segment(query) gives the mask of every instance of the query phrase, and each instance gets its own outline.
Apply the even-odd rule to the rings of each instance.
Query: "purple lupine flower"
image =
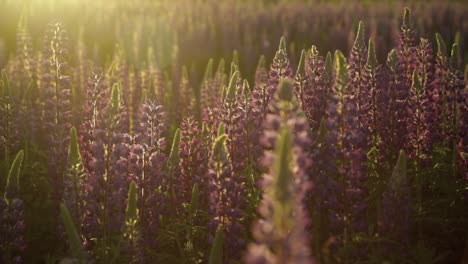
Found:
[[[1,253],[0,260],[5,263],[23,263],[23,257],[26,249],[25,232],[25,227],[24,204],[22,200],[18,198],[11,198],[8,202],[2,198],[0,200],[0,237],[1,235],[0,243],[0,249]]]
[[[145,208],[139,211],[139,226],[141,235],[139,243],[140,247],[138,250],[141,259],[148,261],[152,258],[147,249],[154,250],[158,248],[158,242],[156,238],[162,225],[161,221],[168,215],[171,209],[169,206],[170,200],[166,194],[168,191],[168,175],[167,166],[168,158],[164,151],[166,148],[166,139],[164,135],[166,124],[166,116],[162,106],[151,100],[146,100],[140,107],[138,115],[135,124],[135,144],[131,147],[129,160],[130,164],[129,169],[137,184],[138,208]]]
[[[438,140],[443,141],[444,145],[453,146],[456,137],[460,130],[460,118],[459,113],[461,105],[459,104],[464,101],[463,96],[463,77],[461,73],[457,68],[450,60],[456,60],[458,45],[454,44],[452,51],[452,56],[449,60],[445,44],[440,34],[436,34],[438,46],[437,54],[435,58],[434,73],[434,77],[429,85],[429,102],[427,106],[431,112],[430,116],[437,114],[439,115],[429,119],[432,131],[437,133],[432,135],[433,141]]]
[[[180,154],[180,184],[182,185],[181,190],[183,198],[183,202],[189,203],[191,199],[192,186],[197,183],[201,191],[202,199],[202,205],[207,205],[208,197],[207,184],[207,180],[205,176],[207,172],[207,167],[209,156],[209,149],[204,147],[202,135],[202,130],[194,119],[194,117],[187,117],[182,120],[181,127]]]
[[[411,21],[410,12],[409,8],[405,8],[398,38],[398,47],[397,52],[401,66],[404,70],[404,75],[408,84],[411,85],[411,80],[413,72],[415,68],[415,61],[416,53],[417,39],[414,28]]]
[[[44,92],[44,127],[47,137],[46,141],[49,147],[49,171],[54,189],[54,197],[57,201],[61,199],[63,188],[63,173],[65,172],[66,164],[67,150],[69,138],[69,131],[71,127],[71,78],[69,74],[71,70],[67,60],[68,53],[67,48],[67,37],[62,25],[58,22],[50,25],[45,38],[45,46],[43,66],[43,72],[40,83],[40,87]]]
[[[253,235],[256,242],[249,245],[248,252],[246,258],[247,263],[314,263],[309,251],[309,238],[306,234],[305,229],[309,225],[308,218],[304,202],[306,193],[312,186],[306,174],[307,169],[310,165],[310,161],[303,151],[303,147],[308,145],[306,119],[297,116],[297,105],[294,101],[291,81],[283,80],[271,106],[273,114],[268,115],[265,124],[265,132],[263,142],[267,148],[264,158],[264,164],[268,171],[263,177],[262,186],[264,192],[262,201],[258,209],[261,219],[256,222],[252,228]],[[276,145],[274,153],[272,151],[274,145]]]
[[[96,68],[93,71],[87,83],[85,94],[85,105],[83,111],[83,120],[78,130],[80,147],[84,165],[87,166],[92,159],[91,146],[94,139],[94,135],[93,131],[102,127],[103,125],[103,118],[102,116],[109,100],[109,88],[103,74],[102,69]]]
[[[325,60],[319,53],[316,47],[314,45],[308,52],[303,51],[301,55],[301,59],[299,63],[295,78],[295,92],[301,107],[307,118],[311,129],[315,134],[319,128],[320,120],[324,117],[331,85],[332,77],[328,68],[332,65],[326,65]],[[331,59],[330,55],[327,53],[327,60]]]
[[[409,91],[404,74],[405,70],[399,60],[396,50],[391,50],[388,55],[385,67],[382,69],[382,73],[377,81],[376,89],[380,92],[377,94],[378,120],[378,133],[382,139],[379,143],[378,149],[381,156],[381,162],[387,162],[386,168],[391,168],[392,164],[396,162],[399,149],[403,149],[406,143],[407,137],[407,124],[406,126]]]
[[[255,88],[253,92],[253,97],[254,107],[258,108],[256,111],[264,114],[263,119],[269,110],[268,107],[270,101],[273,97],[279,83],[281,79],[286,78],[291,78],[293,73],[292,72],[287,54],[286,47],[286,42],[283,36],[280,41],[279,47],[275,54],[273,61],[270,67],[268,80],[265,86],[260,85],[261,89]]]
[[[436,87],[429,85],[433,82],[434,76],[434,59],[432,47],[427,39],[421,38],[420,43],[417,49],[416,66],[420,79],[422,94],[420,99],[422,104],[421,108],[423,112],[422,115],[425,120],[426,132],[424,136],[426,142],[421,142],[426,146],[426,151],[430,151],[435,142],[439,142],[441,137],[439,132],[435,129],[441,121],[441,110],[438,106],[441,100],[439,96],[439,89],[443,87]]]
[[[226,141],[227,137],[223,129],[219,130],[224,132],[214,141],[209,164],[208,176],[209,178],[209,195],[210,206],[209,211],[213,218],[210,223],[210,239],[212,239],[218,230],[222,229],[224,233],[223,251],[225,260],[239,258],[241,253],[245,246],[245,229],[242,221],[245,213],[243,210],[245,206],[246,187],[243,178],[238,175],[234,174],[232,163],[231,163]],[[224,126],[221,122],[220,126]]]
[[[328,166],[331,170],[330,172],[324,172],[331,178],[327,181],[335,190],[339,203],[336,208],[330,208],[331,212],[330,226],[331,238],[335,237],[337,242],[346,248],[359,246],[357,242],[353,239],[360,233],[366,232],[367,222],[366,223],[367,207],[367,192],[365,184],[367,178],[365,164],[366,166],[366,154],[363,149],[365,137],[359,125],[358,116],[357,99],[356,94],[348,89],[350,82],[347,68],[346,59],[340,51],[335,53],[336,65],[336,79],[333,87],[334,95],[330,100],[327,110],[327,122],[326,120],[327,136],[324,146],[327,151],[332,156],[336,163]],[[338,184],[334,184],[334,178],[335,176]],[[354,256],[346,255],[347,258],[360,256]],[[332,195],[330,201],[336,200]],[[361,252],[363,250],[358,250],[357,253]]]
[[[360,21],[353,46],[350,53],[348,63],[350,83],[348,88],[355,94],[357,103],[358,118],[360,123],[359,125],[363,128],[366,126],[363,124],[362,115],[366,112],[363,108],[368,91],[369,87],[366,87],[364,76],[366,71],[366,62],[367,48],[365,42],[364,22]]]
[[[243,83],[239,77],[238,79],[239,73],[235,72],[232,76],[228,87],[227,88],[226,96],[220,108],[221,115],[219,121],[223,123],[228,134],[227,143],[230,159],[232,163],[234,172],[239,177],[245,178],[243,175],[249,163],[249,152],[250,148],[249,135],[248,119],[246,113],[249,109],[246,108],[250,106],[249,101],[250,94],[247,84],[243,87]]]
[[[222,86],[224,85],[224,81],[223,81],[225,73],[224,64],[224,60],[221,60],[218,65],[218,67],[215,73],[213,68],[214,63],[213,59],[210,59],[205,70],[204,78],[203,78],[199,93],[200,99],[200,111],[207,107],[213,107],[217,106],[217,101],[221,94]]]
[[[87,166],[89,173],[89,177],[86,186],[87,190],[85,194],[86,203],[84,204],[83,229],[84,242],[87,249],[95,249],[98,255],[96,257],[100,259],[105,260],[112,257],[111,252],[96,247],[108,247],[115,246],[120,236],[124,226],[126,198],[129,184],[132,179],[129,170],[131,166],[128,161],[132,137],[126,133],[128,130],[128,121],[125,109],[121,103],[121,96],[119,86],[117,84],[113,86],[111,97],[106,107],[98,118],[97,122],[98,126],[93,131],[92,139],[89,143],[90,154],[91,158]],[[99,239],[104,239],[101,244]]]

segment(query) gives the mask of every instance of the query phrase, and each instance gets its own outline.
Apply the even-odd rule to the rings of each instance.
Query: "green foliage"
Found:
[[[194,215],[197,210],[198,210],[199,204],[200,189],[198,184],[196,183],[195,183],[192,189],[192,192],[190,204],[190,210],[189,210],[191,215]]]
[[[223,262],[223,235],[224,233],[222,229],[221,229],[216,232],[216,233],[214,241],[211,250],[209,258],[209,264],[222,264]]]
[[[322,118],[319,126],[317,137],[317,141],[319,144],[323,144],[324,143],[327,136],[326,120],[323,116]]]
[[[136,183],[132,181],[129,188],[128,195],[126,211],[126,223],[132,222],[136,220],[138,215],[137,202]]]
[[[331,79],[333,75],[333,67],[332,56],[331,52],[327,52],[327,54],[325,60],[325,71],[326,77],[327,79]]]
[[[290,167],[291,159],[292,161],[291,150],[291,137],[290,133],[287,128],[283,128],[280,133],[279,137],[276,144],[275,151],[274,174],[275,181],[274,188],[274,198],[279,204],[279,208],[287,207],[291,197],[290,185],[293,179]],[[281,222],[284,216],[284,210],[274,210],[279,213],[275,218],[275,222]]]
[[[406,154],[402,149],[399,154],[397,162],[393,170],[389,185],[389,187],[396,191],[400,190],[400,187],[406,185],[407,183],[407,158]]]
[[[75,127],[70,128],[70,140],[68,153],[68,157],[69,163],[75,166],[82,163],[81,154],[80,154],[78,141],[77,132]]]
[[[172,143],[171,152],[170,152],[168,164],[170,168],[173,168],[179,164],[180,144],[180,129],[177,129],[174,135],[173,141]]]
[[[82,243],[79,235],[74,225],[70,214],[67,208],[64,204],[60,204],[60,213],[63,225],[64,225],[65,229],[68,239],[70,252],[74,258],[78,259],[79,263],[83,263],[84,257],[85,256],[84,251],[82,248]]]
[[[0,95],[3,96],[12,96],[11,88],[10,87],[10,83],[5,69],[1,71],[2,83],[3,83],[2,88],[3,86],[2,93]]]
[[[112,86],[110,101],[109,102],[109,110],[112,116],[117,114],[120,109],[121,105],[121,93],[120,84],[116,83]]]
[[[5,191],[4,198],[7,203],[12,199],[16,197],[19,193],[20,187],[20,173],[23,161],[24,154],[24,150],[20,150],[17,154],[11,166],[7,179]]]
[[[287,79],[282,79],[280,82],[278,89],[278,97],[282,100],[289,102],[292,101],[294,95],[293,94],[293,84],[291,80]]]
[[[225,134],[225,127],[224,123],[220,123],[218,126],[217,135],[219,137]]]
[[[459,45],[456,43],[455,42],[452,46],[450,59],[450,63],[452,68],[459,68]]]

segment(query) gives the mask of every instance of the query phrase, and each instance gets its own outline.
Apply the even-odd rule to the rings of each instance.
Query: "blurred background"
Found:
[[[229,63],[234,50],[238,51],[241,71],[247,79],[252,80],[256,65],[261,54],[265,55],[267,63],[271,62],[280,37],[284,34],[288,43],[288,52],[294,66],[297,62],[301,50],[315,44],[322,53],[339,49],[347,53],[352,44],[358,21],[364,20],[367,33],[374,38],[379,59],[383,63],[389,50],[395,45],[404,6],[410,7],[416,20],[412,21],[421,37],[427,38],[435,45],[435,36],[426,32],[439,32],[444,38],[449,48],[457,37],[461,47],[461,56],[467,62],[468,6],[466,1],[319,1],[295,0],[291,1],[265,0],[254,1],[222,0],[5,0],[0,0],[0,68],[4,67],[8,58],[15,55],[18,32],[27,32],[34,50],[41,49],[41,43],[48,23],[59,21],[63,23],[70,39],[71,58],[85,57],[102,66],[109,65],[117,53],[136,70],[151,63],[169,75],[177,75],[182,66],[187,66],[191,83],[199,83],[208,60],[213,57],[216,66],[222,57]]]

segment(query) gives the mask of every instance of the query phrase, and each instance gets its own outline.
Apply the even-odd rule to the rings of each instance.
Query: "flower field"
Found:
[[[468,65],[468,5],[458,1],[275,1],[193,0],[168,1],[42,0],[18,1],[6,0],[0,5],[0,263],[210,263],[286,264],[411,263],[423,264],[468,263]]]

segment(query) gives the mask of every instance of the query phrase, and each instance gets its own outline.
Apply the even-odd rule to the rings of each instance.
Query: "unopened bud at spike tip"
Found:
[[[374,43],[372,39],[373,38],[369,38],[368,51],[367,64],[373,68],[375,68],[378,64],[378,62],[376,56],[375,48]]]
[[[279,49],[279,50],[283,50],[286,51],[286,41],[284,36],[282,36],[280,40]]]
[[[354,45],[356,47],[362,48],[365,47],[365,42],[364,38],[365,32],[365,26],[363,21],[359,21],[358,29],[357,31],[355,40]]]
[[[235,96],[236,96],[237,82],[238,77],[239,73],[237,70],[236,72],[234,72],[229,83],[229,86],[228,86],[226,98],[227,98],[230,100],[234,100]]]
[[[303,77],[305,76],[305,63],[306,51],[304,50],[302,50],[300,59],[297,70],[296,75],[296,76],[299,75]]]
[[[330,51],[328,51],[325,60],[325,72],[329,77],[330,78],[332,76],[333,72],[333,68],[332,55]]]
[[[403,17],[403,23],[402,28],[407,29],[409,29],[411,27],[410,20],[410,11],[408,7],[405,7]]]
[[[438,56],[447,56],[447,50],[445,42],[443,39],[443,37],[438,33],[436,33],[437,48],[438,46],[437,52]]]

